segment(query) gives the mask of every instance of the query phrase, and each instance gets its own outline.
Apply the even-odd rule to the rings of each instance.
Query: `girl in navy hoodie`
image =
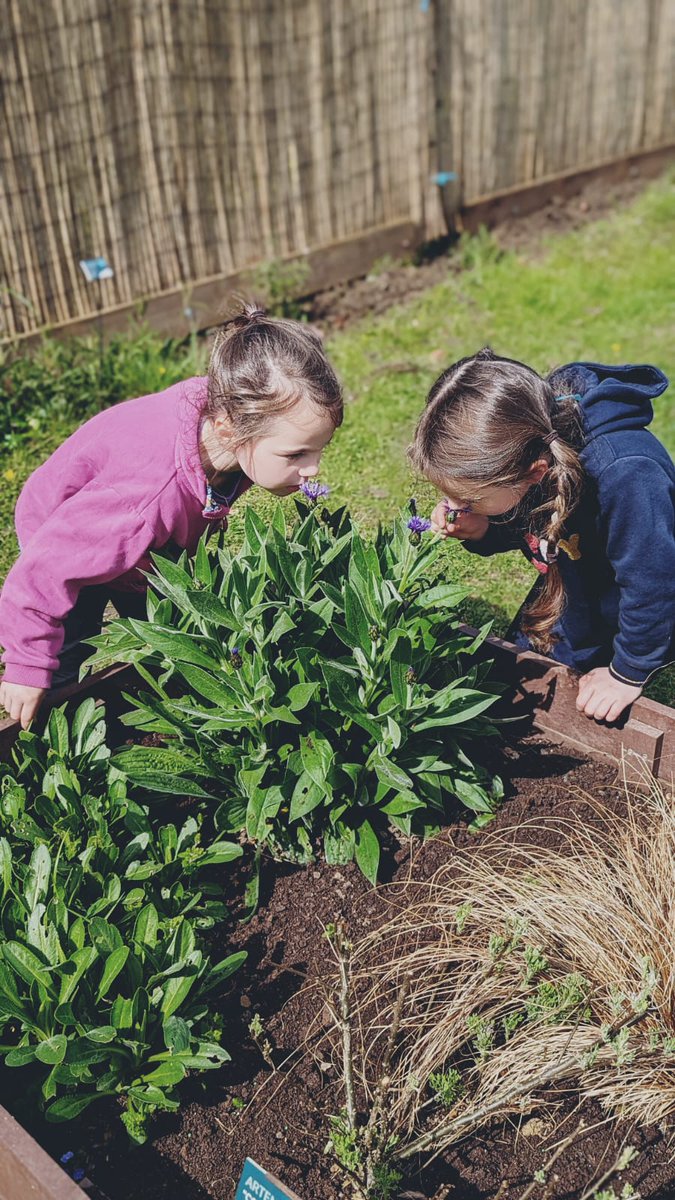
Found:
[[[410,450],[412,463],[446,495],[432,515],[432,527],[443,536],[459,538],[467,550],[483,556],[519,548],[540,573],[509,634],[521,646],[543,652],[581,672],[576,708],[597,720],[614,721],[639,695],[653,673],[675,659],[675,465],[664,447],[647,428],[653,416],[652,403],[669,385],[662,372],[651,366],[609,367],[591,363],[573,363],[544,378],[521,362],[498,356],[486,349],[449,367],[433,385]]]

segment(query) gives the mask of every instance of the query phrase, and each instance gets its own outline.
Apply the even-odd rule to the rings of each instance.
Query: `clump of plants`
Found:
[[[155,392],[192,374],[204,373],[207,352],[193,336],[189,340],[165,339],[142,324],[126,335],[116,334],[105,339],[95,334],[65,339],[44,335],[28,355],[23,348],[0,347],[0,445],[13,448],[56,420],[83,420],[101,409],[132,396]]]
[[[647,1125],[670,1123],[675,1115],[675,978],[672,967],[675,950],[675,799],[653,782],[651,794],[629,793],[627,816],[597,809],[602,831],[576,825],[556,848],[514,844],[510,832],[491,834],[479,857],[470,850],[456,857],[425,886],[426,898],[407,907],[398,902],[394,920],[346,952],[342,940],[332,999],[336,1031],[335,1059],[341,1061],[346,1105],[330,1145],[339,1159],[347,1132],[362,1151],[364,1134],[375,1118],[381,1144],[390,1146],[389,1168],[403,1170],[408,1160],[432,1156],[490,1122],[555,1102],[573,1091],[600,1101],[611,1115]],[[625,1165],[623,1159],[583,1192],[588,1198]],[[362,1115],[355,1114],[353,1096],[367,1097]]]
[[[241,847],[217,838],[202,815],[187,815],[177,824],[160,819],[131,794],[126,776],[111,764],[102,712],[89,699],[76,711],[70,727],[62,710],[51,712],[44,737],[22,732],[11,764],[0,764],[0,1051],[8,1068],[25,1068],[30,1096],[36,1096],[50,1121],[67,1120],[104,1096],[122,1096],[127,1103],[121,1117],[133,1139],[144,1140],[148,1117],[158,1109],[177,1109],[176,1086],[190,1070],[217,1068],[230,1058],[215,1027],[213,997],[246,956],[241,952],[212,963],[202,934],[227,914],[213,868],[241,855]]]
[[[435,832],[456,797],[473,813],[476,827],[491,819],[501,795],[501,784],[470,758],[470,746],[495,730],[484,715],[496,699],[495,689],[486,683],[487,666],[471,658],[489,626],[475,638],[463,631],[454,609],[465,594],[459,586],[433,579],[439,541],[428,534],[429,522],[414,513],[365,542],[344,509],[333,512],[321,507],[324,485],[310,483],[290,530],[279,506],[269,524],[247,507],[241,548],[202,544],[191,563],[184,554],[177,563],[156,557],[147,620],[117,619],[96,642],[95,665],[109,660],[133,662],[148,688],[130,699],[131,710],[123,719],[139,730],[160,735],[165,745],[120,750],[112,761],[142,788],[213,796],[216,829],[227,834],[244,830],[249,840],[279,857],[308,862],[321,844],[328,863],[356,861],[369,880],[376,881],[382,839],[389,825],[425,836]]]

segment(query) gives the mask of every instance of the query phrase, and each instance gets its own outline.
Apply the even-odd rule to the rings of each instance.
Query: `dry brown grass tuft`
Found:
[[[352,984],[355,997],[355,1055],[366,1094],[372,1097],[400,991],[410,977],[395,1054],[387,1073],[388,1128],[398,1136],[397,1157],[443,1149],[491,1118],[522,1112],[571,1090],[599,1099],[609,1112],[647,1123],[663,1121],[675,1114],[675,800],[652,781],[646,793],[626,788],[627,809],[623,818],[597,808],[597,821],[587,829],[574,822],[557,849],[515,843],[510,831],[495,831],[480,847],[457,856],[426,885],[426,895],[356,946],[352,958]],[[462,1092],[444,1108],[430,1083],[430,1077],[453,1070],[460,1071]]]

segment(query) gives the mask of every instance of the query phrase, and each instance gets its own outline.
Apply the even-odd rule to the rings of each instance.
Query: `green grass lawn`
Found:
[[[489,343],[495,351],[524,360],[543,373],[566,361],[651,362],[675,378],[675,293],[672,264],[675,260],[675,177],[672,173],[649,187],[632,206],[569,235],[552,236],[544,249],[528,259],[511,253],[496,258],[490,239],[482,237],[460,251],[472,266],[460,273],[449,268],[447,280],[414,300],[331,338],[327,346],[344,382],[347,398],[345,422],[325,456],[322,477],[331,484],[335,503],[345,502],[365,528],[372,529],[415,494],[421,512],[430,509],[434,496],[431,487],[411,476],[404,453],[429,387],[439,372],[452,361]],[[447,571],[466,582],[471,598],[466,605],[466,617],[476,623],[492,616],[496,633],[504,631],[534,579],[534,573],[518,553],[485,561],[466,554],[458,544],[447,545]],[[12,523],[13,507],[23,480],[74,426],[45,419],[31,441],[0,458],[3,481],[0,520],[0,578],[4,576],[16,552]],[[668,393],[657,402],[653,430],[675,454],[675,419]],[[675,704],[675,669],[671,668],[650,685],[649,694]],[[252,495],[250,501],[263,510],[273,501],[265,495]],[[230,530],[236,538],[239,518],[234,518]]]

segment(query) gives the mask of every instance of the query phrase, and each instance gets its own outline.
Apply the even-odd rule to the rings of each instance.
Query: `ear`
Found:
[[[534,462],[528,471],[525,478],[529,486],[535,485],[540,482],[549,469],[550,465],[545,458],[540,458]]]
[[[226,445],[231,441],[233,433],[233,426],[227,414],[221,411],[211,418],[211,426],[218,440]]]

